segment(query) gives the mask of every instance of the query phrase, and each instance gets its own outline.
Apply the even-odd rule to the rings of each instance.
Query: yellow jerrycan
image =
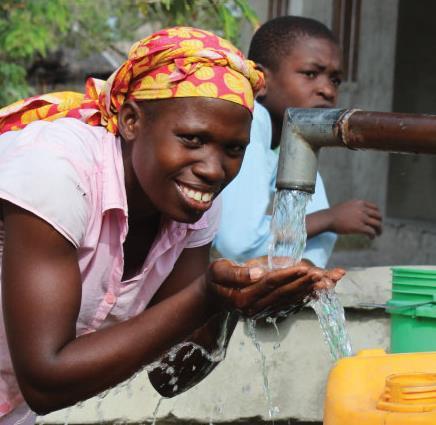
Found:
[[[362,350],[356,356],[340,359],[331,371],[328,379],[324,409],[324,425],[436,425],[436,352],[429,352],[394,354],[386,354],[383,349]]]

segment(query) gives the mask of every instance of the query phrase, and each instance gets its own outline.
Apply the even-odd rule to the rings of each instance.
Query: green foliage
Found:
[[[154,28],[182,25],[195,26],[211,30],[237,44],[242,23],[248,21],[253,27],[258,25],[257,16],[249,5],[248,0],[0,0],[0,106],[9,103],[33,93],[26,80],[26,71],[36,58],[45,56],[48,52],[65,46],[80,49],[84,54],[111,49],[123,54],[116,45],[121,41],[133,42],[136,38],[138,30],[147,23]]]
[[[247,21],[254,27],[258,26],[258,19],[256,14],[250,6],[248,0],[136,0],[137,5],[144,16],[152,21],[159,21],[164,27],[176,25],[181,25],[196,26],[202,28],[211,30],[231,41],[237,45],[239,41],[238,37],[240,33],[242,21]]]
[[[0,104],[6,104],[11,101],[25,97],[29,94],[29,92],[26,80],[26,71],[24,67],[16,64],[0,62]]]
[[[127,40],[133,42],[135,38],[135,32],[140,26],[144,24],[144,19],[135,0],[76,0],[70,2],[70,13],[74,18],[70,30],[66,39],[66,45],[78,49],[85,55],[91,52],[107,50],[109,48],[117,50],[116,43],[120,41]]]
[[[49,50],[58,46],[62,35],[67,33],[70,22],[70,16],[67,0],[2,0],[0,4],[0,106],[29,94],[30,89],[26,81],[26,68],[36,55],[45,55]]]

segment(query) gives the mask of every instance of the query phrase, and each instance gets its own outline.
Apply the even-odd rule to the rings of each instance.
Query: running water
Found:
[[[271,225],[271,232],[273,239],[268,251],[268,267],[272,269],[289,267],[297,263],[301,258],[306,242],[305,213],[307,203],[311,196],[305,192],[282,190],[276,193],[274,200],[273,213]],[[247,319],[248,334],[260,356],[262,377],[263,377],[263,389],[267,401],[269,417],[274,423],[274,418],[279,412],[279,408],[273,406],[267,373],[266,366],[266,358],[261,346],[256,337],[255,320]],[[278,331],[275,319],[271,318],[267,318],[267,322],[272,323]],[[288,313],[284,311],[284,316]]]
[[[159,410],[161,404],[164,399],[164,397],[160,397],[158,402],[153,412],[153,420],[152,425],[155,425],[157,420],[157,417]]]
[[[252,319],[247,319],[247,326],[248,334],[260,356],[261,362],[261,368],[263,380],[263,387],[265,396],[267,401],[268,407],[269,418],[273,420],[274,424],[274,417],[279,413],[279,409],[277,406],[273,406],[269,385],[266,367],[266,358],[261,346],[259,342],[256,337],[256,332],[255,327],[256,321]]]
[[[307,235],[306,230],[305,219],[306,205],[310,199],[311,195],[305,192],[290,190],[280,190],[275,194],[271,227],[272,241],[269,248],[268,263],[270,269],[282,268],[291,266],[297,263],[301,260],[305,247]]]
[[[324,338],[329,348],[333,360],[336,361],[343,357],[353,356],[351,344],[345,325],[345,320],[344,309],[335,293],[333,288],[318,293],[318,298],[310,303],[311,307],[316,311]]]
[[[279,329],[277,323],[277,317],[267,317],[266,319],[266,323],[272,324],[275,329],[275,330],[279,339],[280,335]],[[280,347],[280,342],[278,342],[273,345],[273,350],[278,350]]]
[[[268,262],[271,269],[293,266],[301,260],[305,247],[307,235],[306,231],[305,218],[306,205],[310,199],[310,193],[294,190],[279,190],[275,195],[271,229],[273,239],[269,249]],[[310,303],[318,317],[323,335],[334,361],[342,357],[352,355],[352,349],[348,334],[345,327],[345,317],[343,308],[333,289],[317,293],[318,298]]]

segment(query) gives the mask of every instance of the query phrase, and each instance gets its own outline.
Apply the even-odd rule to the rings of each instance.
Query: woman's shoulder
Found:
[[[105,143],[110,143],[107,132],[104,128],[92,127],[74,119],[60,119],[53,122],[36,121],[21,130],[4,133],[0,138],[0,198],[8,201],[37,215],[49,223],[76,246],[79,246],[84,237],[93,210],[101,197],[101,189],[106,171],[105,164],[109,163],[110,167],[115,167],[106,151],[114,147],[105,148]]]
[[[0,136],[0,155],[5,156],[11,155],[14,156],[19,152],[26,151],[47,151],[48,158],[54,155],[61,155],[78,161],[85,165],[86,162],[93,162],[97,161],[101,158],[104,145],[108,140],[115,137],[107,132],[106,128],[91,126],[73,118],[62,118],[52,122],[46,121],[36,121],[31,123],[21,130],[7,132]]]
[[[71,118],[61,118],[45,126],[38,139],[40,143],[46,144],[48,148],[58,149],[65,154],[82,161],[88,160],[92,162],[98,161],[102,157],[103,145],[107,140],[105,139],[113,137],[105,128],[93,126],[87,124],[77,119]]]

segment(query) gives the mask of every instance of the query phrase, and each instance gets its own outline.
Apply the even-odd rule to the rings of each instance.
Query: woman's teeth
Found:
[[[181,188],[183,192],[186,196],[199,202],[208,202],[212,199],[213,195],[213,193],[208,193],[197,191],[195,191],[186,187],[181,187]]]

